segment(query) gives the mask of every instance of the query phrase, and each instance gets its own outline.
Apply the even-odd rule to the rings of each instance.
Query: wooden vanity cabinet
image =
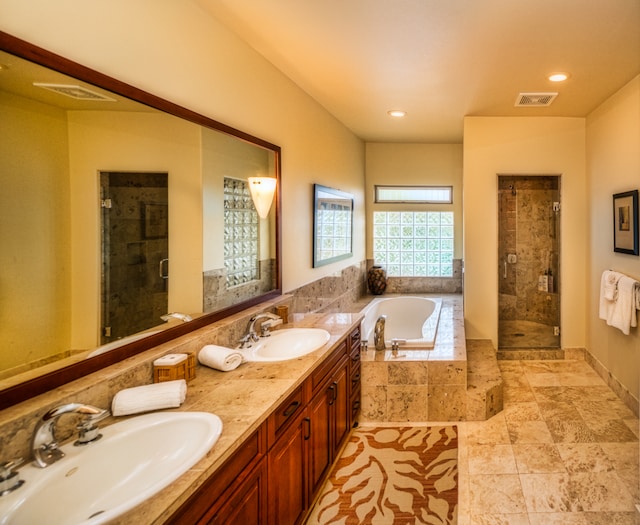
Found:
[[[189,524],[296,525],[302,523],[349,434],[359,410],[360,382],[360,327],[348,335],[296,390],[287,397],[259,428],[217,472],[213,474],[166,523],[185,525]]]
[[[232,456],[169,518],[166,523],[171,525],[236,524],[267,523],[267,467],[266,454],[267,448],[266,429],[263,424],[256,432],[252,434]]]
[[[360,326],[352,331],[347,340],[349,347],[350,369],[349,386],[350,398],[349,402],[350,406],[350,426],[355,425],[359,414],[361,405],[361,333]]]
[[[337,351],[341,358],[315,390],[311,401],[308,407],[308,416],[310,421],[309,458],[309,479],[311,494],[315,493],[320,487],[340,448],[350,429],[350,423],[348,381],[348,367],[347,346],[345,341]]]

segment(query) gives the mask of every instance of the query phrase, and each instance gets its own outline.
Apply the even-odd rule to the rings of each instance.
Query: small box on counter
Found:
[[[169,354],[157,359],[153,363],[153,379],[154,383],[184,379],[188,381],[195,378],[195,354]]]

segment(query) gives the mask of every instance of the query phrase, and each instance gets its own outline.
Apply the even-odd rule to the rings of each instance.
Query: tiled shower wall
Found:
[[[552,326],[559,324],[559,212],[553,211],[553,202],[559,202],[559,179],[554,176],[500,176],[499,181],[499,295],[499,319],[532,321]],[[554,280],[553,290],[541,291],[538,288],[539,277],[550,270]],[[516,262],[508,262],[509,253],[516,256]]]

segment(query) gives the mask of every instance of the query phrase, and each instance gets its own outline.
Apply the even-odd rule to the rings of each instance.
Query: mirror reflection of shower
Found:
[[[499,240],[498,244],[499,308],[498,349],[560,348],[560,285],[559,281],[560,259],[560,176],[498,175],[498,208]]]

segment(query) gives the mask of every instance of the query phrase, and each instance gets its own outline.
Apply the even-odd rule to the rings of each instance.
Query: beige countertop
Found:
[[[220,417],[223,423],[222,433],[218,441],[203,459],[169,486],[131,511],[112,521],[111,524],[123,524],[137,523],[141,525],[163,523],[213,474],[266,419],[273,410],[310,375],[313,370],[337,347],[337,343],[347,335],[360,323],[362,315],[352,313],[336,313],[332,314],[294,314],[283,328],[300,327],[314,327],[326,329],[331,335],[329,342],[321,349],[303,357],[287,361],[267,363],[244,363],[231,372],[221,372],[198,365],[196,378],[189,382],[186,399],[179,411],[201,411],[214,413]]]

